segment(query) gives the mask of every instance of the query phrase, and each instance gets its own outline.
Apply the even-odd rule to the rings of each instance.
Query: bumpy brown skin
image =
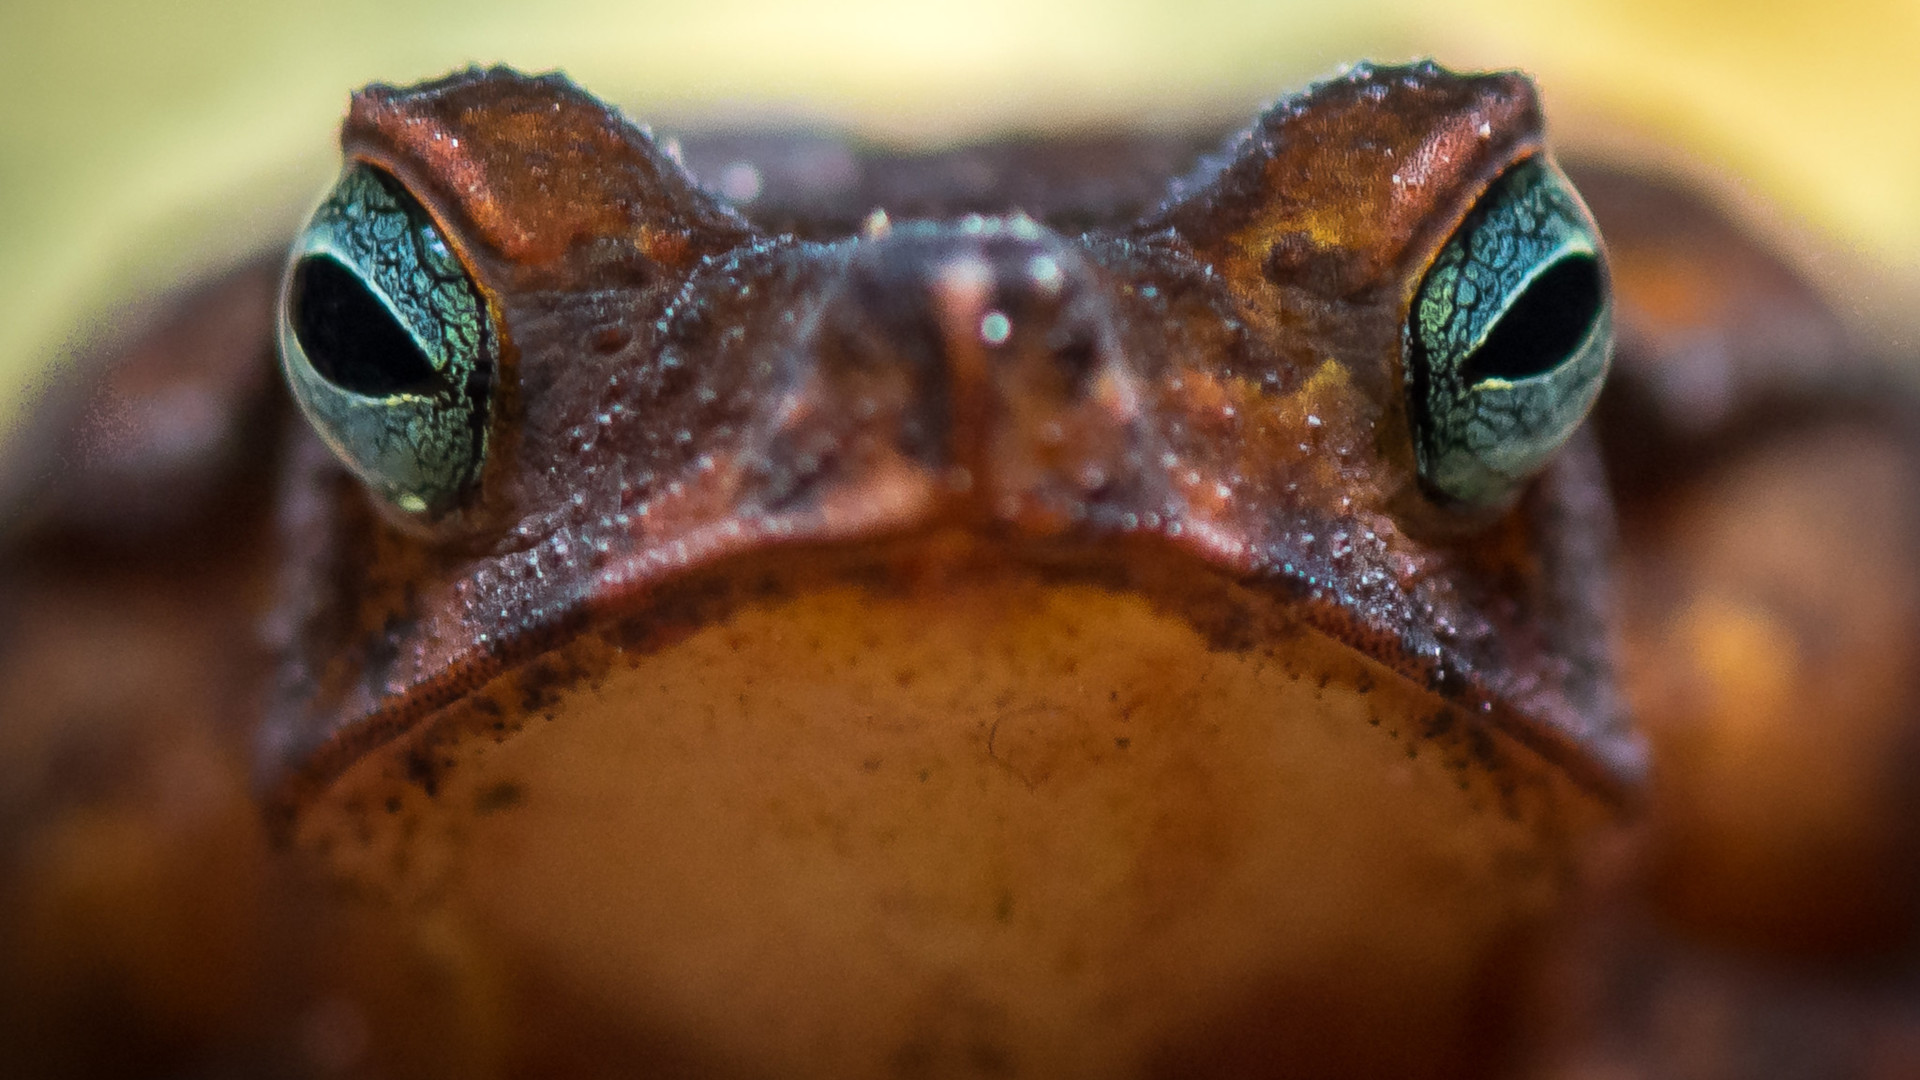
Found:
[[[675,612],[649,608],[616,576],[592,600],[509,582],[515,645],[479,660],[454,648],[468,579],[530,574],[536,544],[604,511],[535,512],[575,477],[543,475],[554,455],[599,446],[585,492],[634,491],[659,515],[675,468],[700,459],[670,428],[597,430],[598,396],[653,403],[655,421],[737,423],[726,505],[681,496],[680,525],[739,511],[816,528],[878,461],[922,473],[996,445],[1030,448],[1034,421],[997,412],[1013,379],[1110,460],[1153,466],[1098,440],[1117,431],[1156,451],[1208,402],[1168,388],[1169,371],[1236,408],[1216,457],[1278,447],[1277,467],[1334,461],[1332,442],[1295,446],[1308,350],[1287,351],[1271,298],[1286,292],[1329,321],[1344,310],[1367,324],[1329,370],[1392,387],[1385,309],[1434,240],[1410,238],[1373,287],[1339,299],[1353,265],[1266,199],[1264,153],[1312,155],[1299,131],[1320,122],[1358,146],[1369,97],[1441,123],[1498,105],[1522,119],[1432,198],[1438,235],[1505,152],[1534,145],[1530,98],[1514,81],[1374,76],[1304,95],[1353,127],[1285,105],[1251,134],[1233,170],[1203,169],[1173,210],[1193,236],[1129,229],[1192,140],[1122,139],[1097,154],[1002,144],[919,159],[848,156],[856,184],[818,173],[819,154],[689,145],[690,162],[755,161],[766,183],[751,213],[760,226],[831,240],[877,204],[934,215],[1026,207],[1050,227],[1105,230],[1090,242],[921,233],[919,250],[1063,252],[1079,300],[1069,313],[1163,366],[1092,365],[1147,404],[1133,426],[1062,390],[1048,349],[1010,341],[1004,364],[860,362],[876,320],[979,309],[933,302],[829,305],[835,284],[889,279],[890,257],[765,239],[752,259],[699,271],[711,283],[789,258],[788,290],[835,314],[839,345],[777,326],[774,304],[688,292],[661,280],[756,232],[700,196],[619,120],[564,86],[469,75],[454,85],[497,87],[489,103],[378,90],[359,100],[353,144],[424,187],[502,308],[518,313],[490,475],[473,503],[430,543],[387,527],[303,431],[294,433],[281,532],[295,549],[276,637],[291,653],[267,775],[281,778],[282,814],[352,752],[428,711],[378,710],[441,658],[468,665],[433,688],[444,698],[623,603],[637,626],[724,615],[692,575]],[[1626,178],[1577,174],[1610,236],[1625,353],[1601,418],[1612,469],[1627,478],[1627,685],[1661,765],[1646,824],[1608,865],[1541,980],[1524,1075],[1911,1076],[1916,1017],[1911,763],[1916,760],[1912,474],[1919,460],[1890,396],[1832,371],[1863,372],[1812,294],[1703,210]],[[377,906],[343,905],[261,837],[243,777],[257,658],[242,647],[275,565],[256,438],[289,413],[261,377],[277,258],[174,300],[125,342],[105,342],[99,377],[0,482],[8,525],[0,596],[0,1066],[11,1075],[478,1075],[492,1064],[499,1020],[485,970],[449,968],[436,927],[390,926]],[[1515,608],[1494,625],[1522,633],[1516,660],[1485,642],[1465,650],[1483,686],[1550,656],[1525,633],[1592,634],[1601,575],[1551,523],[1557,504],[1600,514],[1598,487],[1563,474],[1506,528],[1557,553],[1563,622]],[[1006,553],[1090,552],[1102,525],[1032,511],[1107,505],[1077,487],[1036,483],[1072,472],[1032,452],[996,460],[999,490],[1044,494],[1007,515],[948,490],[941,510],[1006,537]],[[485,143],[442,165],[492,194],[475,215],[427,168],[451,127],[489,119],[538,143],[558,101],[574,120],[541,143],[555,157],[611,152],[611,172],[513,174]],[[710,313],[676,324],[689,352],[750,312],[736,357],[793,334],[800,362],[750,382],[740,367],[612,370],[654,340],[635,310]],[[1309,600],[1298,579],[1166,536],[1164,519],[1135,562],[1108,550],[1106,581],[1149,562],[1177,568],[1154,595],[1193,617],[1200,583],[1238,581]],[[852,461],[783,473],[764,467],[775,439],[836,439],[831,395],[859,387],[892,404]],[[1275,510],[1285,480],[1261,470],[1225,509],[1182,502],[1180,521],[1228,522],[1278,555],[1317,509]],[[1363,408],[1340,473],[1376,495],[1404,480],[1394,400],[1346,391]],[[1438,521],[1393,541],[1439,579],[1413,593],[1464,605],[1495,590]],[[1286,275],[1259,287],[1193,276],[1190,252],[1237,250],[1205,229],[1208,204],[1232,211],[1247,266],[1263,241]],[[905,372],[963,382],[979,410],[941,439],[911,441]],[[530,1053],[544,1071],[593,1073],[592,1012],[570,1001]],[[1247,367],[1194,378],[1194,353],[1265,311],[1275,338],[1238,344]],[[828,407],[769,419],[748,398],[699,400],[724,377]],[[1302,608],[1351,633],[1395,613],[1332,592]],[[1379,192],[1360,160],[1343,173],[1296,162],[1322,195]],[[1111,510],[1181,492],[1180,477],[1136,469]],[[1500,707],[1495,718],[1550,748],[1566,742],[1545,711]],[[1173,340],[1127,283],[1153,283],[1192,339]],[[650,548],[632,502],[616,568]],[[180,401],[208,406],[211,422],[180,442]],[[670,1071],[674,1046],[644,1036],[630,1051]],[[1541,569],[1516,575],[1520,600],[1555,594]],[[404,1032],[368,1058],[368,1017]],[[293,706],[305,686],[332,694],[312,717]],[[922,341],[960,340],[935,322]],[[364,606],[335,599],[378,586]]]
[[[1920,1074],[1920,803],[1912,779],[1920,763],[1920,659],[1912,627],[1920,623],[1920,511],[1920,412],[1809,287],[1690,192],[1595,166],[1571,170],[1608,236],[1623,334],[1599,420],[1622,510],[1623,689],[1657,765],[1645,814],[1630,834],[1594,853],[1586,886],[1536,981],[1524,1076],[1896,1078]]]
[[[424,539],[370,521],[364,497],[316,452],[296,452],[282,684],[263,731],[262,769],[277,813],[288,816],[350,762],[453,699],[603,617],[643,618],[661,585],[771,550],[878,543],[955,526],[1060,574],[1118,578],[1230,645],[1234,629],[1208,614],[1221,581],[1280,597],[1302,620],[1457,704],[1464,725],[1508,732],[1608,799],[1628,799],[1643,765],[1610,691],[1603,592],[1609,512],[1590,445],[1578,439],[1512,513],[1467,531],[1416,491],[1398,366],[1406,307],[1426,263],[1493,177],[1542,147],[1533,89],[1518,75],[1460,77],[1432,67],[1356,71],[1275,106],[1216,166],[1177,183],[1167,204],[1135,225],[1070,239],[1024,218],[895,224],[886,234],[823,244],[763,234],[707,195],[623,118],[561,80],[479,70],[404,91],[375,86],[356,97],[342,136],[347,156],[389,170],[423,198],[490,298],[507,339],[488,471],[466,506]],[[990,344],[979,328],[994,311],[1010,319],[1011,336]]]

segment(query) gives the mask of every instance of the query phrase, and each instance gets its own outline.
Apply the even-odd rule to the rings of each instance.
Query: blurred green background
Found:
[[[1701,178],[1749,223],[1785,244],[1880,348],[1920,355],[1920,0],[1846,0],[1841,3],[1475,0],[1449,5],[1400,0],[1258,3],[1193,0],[1177,3],[993,0],[923,6],[856,0],[804,4],[718,0],[689,4],[569,0],[532,5],[483,0],[282,4],[220,0],[87,0],[61,5],[8,2],[0,14],[0,388],[0,432],[69,348],[172,280],[254,250],[289,231],[332,171],[333,130],[349,89],[371,80],[408,82],[476,61],[561,69],[636,115],[671,122],[800,118],[889,138],[933,143],[983,131],[1250,117],[1255,105],[1351,59],[1433,56],[1455,67],[1525,67],[1543,83],[1556,138],[1566,145],[1617,151]]]

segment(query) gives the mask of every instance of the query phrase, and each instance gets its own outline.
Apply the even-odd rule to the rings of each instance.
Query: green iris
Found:
[[[1406,329],[1405,374],[1419,473],[1428,490],[1443,500],[1481,509],[1507,506],[1577,427],[1602,387],[1612,349],[1611,307],[1597,230],[1562,172],[1538,157],[1515,166],[1494,183],[1439,254],[1419,288]]]
[[[491,392],[498,359],[498,341],[483,298],[427,213],[392,177],[367,165],[349,165],[297,240],[282,293],[278,337],[283,368],[296,399],[314,429],[349,469],[388,503],[412,517],[435,520],[455,507],[478,479],[487,448]]]

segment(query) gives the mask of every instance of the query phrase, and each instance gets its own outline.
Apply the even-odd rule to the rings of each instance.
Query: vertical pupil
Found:
[[[1600,309],[1602,288],[1598,261],[1588,254],[1564,257],[1536,277],[1502,313],[1489,335],[1462,363],[1461,376],[1469,386],[1490,378],[1515,380],[1545,373],[1565,362],[1584,341]]]
[[[429,387],[438,381],[436,372],[416,341],[358,275],[328,255],[309,255],[299,260],[294,269],[290,292],[291,324],[309,362],[323,378],[346,390],[372,398]]]

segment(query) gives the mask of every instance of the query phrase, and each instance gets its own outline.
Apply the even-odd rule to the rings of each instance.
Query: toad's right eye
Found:
[[[428,213],[393,177],[367,164],[350,164],[296,242],[280,302],[278,337],[283,370],[305,416],[333,452],[370,490],[406,517],[428,525],[459,505],[475,486],[485,462],[500,336],[484,297]]]
[[[1405,373],[1420,478],[1440,500],[1477,509],[1507,506],[1571,435],[1599,393],[1612,351],[1611,305],[1597,228],[1565,177],[1550,163],[1538,158],[1524,161],[1495,182],[1437,256],[1421,284],[1406,326]]]

